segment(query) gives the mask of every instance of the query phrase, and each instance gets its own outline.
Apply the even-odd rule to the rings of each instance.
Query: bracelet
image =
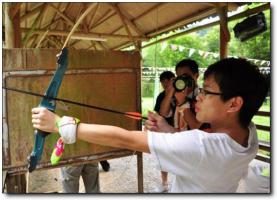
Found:
[[[80,120],[76,118],[65,116],[63,116],[63,117],[56,121],[55,124],[59,131],[60,136],[61,134],[62,139],[65,144],[71,144],[76,142],[76,137],[77,127],[80,122]]]

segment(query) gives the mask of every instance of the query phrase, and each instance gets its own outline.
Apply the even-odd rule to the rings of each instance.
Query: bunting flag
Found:
[[[189,51],[189,55],[187,56],[191,57],[195,51],[195,49],[190,48]]]
[[[203,58],[205,58],[206,59],[210,53],[208,52],[204,52],[204,54]]]
[[[204,55],[204,51],[200,50],[198,50],[199,55],[202,56]]]
[[[180,45],[173,44],[169,44],[165,42],[164,41],[161,45],[161,51],[163,51],[169,46],[170,46],[171,50],[176,51],[182,52],[186,49],[188,49],[188,57],[192,57],[192,56],[196,51],[202,57],[206,59],[207,58],[210,56],[211,56],[215,59],[218,59],[219,57],[219,53],[212,52],[206,51],[201,50],[187,47]],[[254,59],[250,58],[244,58],[250,61],[254,63],[254,64],[262,66],[267,65],[265,66],[270,66],[270,61]],[[230,55],[228,57],[240,58],[238,56],[234,56]]]
[[[178,47],[176,46],[178,45],[171,44],[171,49],[174,51],[176,51]]]
[[[181,46],[179,46],[179,51],[182,52],[184,51],[185,47]]]
[[[161,45],[161,51],[164,51],[168,45],[167,42],[163,42]]]

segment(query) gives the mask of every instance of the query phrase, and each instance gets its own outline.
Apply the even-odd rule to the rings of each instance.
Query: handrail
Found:
[[[271,149],[270,142],[263,141],[259,141],[259,150],[262,150],[267,152],[271,152]],[[256,159],[261,161],[269,163],[271,162],[270,157],[271,156],[267,156],[259,153],[256,155]],[[269,126],[262,125],[256,124],[256,128],[259,130],[261,130],[269,132],[271,131],[271,127]],[[266,111],[259,111],[256,116],[271,117],[270,112]]]

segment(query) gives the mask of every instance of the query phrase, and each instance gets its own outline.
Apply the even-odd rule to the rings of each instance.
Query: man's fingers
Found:
[[[33,124],[37,124],[41,123],[41,120],[39,119],[34,119],[33,117],[32,122]]]
[[[34,108],[31,110],[33,114],[38,114],[40,112],[41,108],[39,107],[35,107],[37,108]]]
[[[30,111],[34,114],[38,114],[45,111],[46,110],[48,110],[46,108],[42,107],[38,107],[34,108]]]

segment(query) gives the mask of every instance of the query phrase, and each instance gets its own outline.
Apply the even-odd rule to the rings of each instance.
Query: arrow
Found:
[[[40,94],[28,91],[21,90],[13,88],[5,87],[1,87],[4,89],[10,91],[19,92],[17,93],[22,93],[34,96],[42,97],[46,99],[51,100],[59,101],[67,103],[76,105],[90,108],[103,111],[119,114],[123,115],[132,119],[139,120],[146,120],[149,118],[142,116],[142,114],[138,112],[123,112],[106,108],[104,108],[87,104],[82,103],[73,101],[66,99],[58,98],[54,97],[50,97]]]

